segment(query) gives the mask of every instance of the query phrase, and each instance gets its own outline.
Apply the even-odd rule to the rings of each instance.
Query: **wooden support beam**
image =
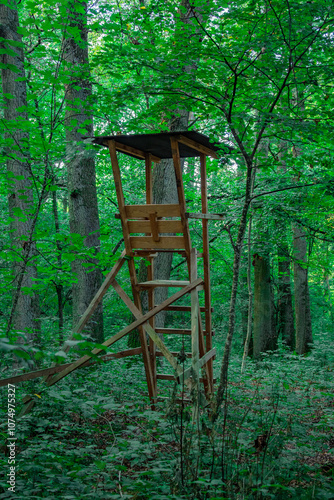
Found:
[[[168,328],[155,328],[155,331],[159,334],[165,334],[169,335],[173,334],[184,335],[191,335],[191,329],[186,329]]]
[[[191,312],[191,306],[175,305],[171,305],[166,308],[167,311],[182,312]],[[204,307],[200,307],[200,311],[203,312],[207,311],[206,310],[206,308]],[[213,308],[211,308],[211,312],[213,312]]]
[[[147,154],[147,153],[144,152],[138,149],[128,145],[123,144],[115,140],[115,144],[116,150],[125,153],[127,153],[138,158],[139,159],[145,159]],[[152,162],[159,163],[162,159],[154,155],[151,155]],[[110,141],[107,141],[109,142],[104,144],[108,146]]]
[[[208,219],[202,219],[203,247],[203,257],[204,279],[204,284],[205,306],[206,310],[205,315],[205,329],[207,333],[206,340],[206,351],[211,351],[212,347],[212,324],[211,301],[210,273],[209,250]],[[206,157],[203,153],[200,156],[201,182],[201,190],[202,210],[203,214],[207,214],[208,210],[207,191]],[[213,390],[212,383],[210,382],[213,378],[213,365],[211,360],[208,364],[208,379],[211,386],[211,390]]]
[[[149,214],[150,227],[151,229],[150,233],[152,234],[152,238],[154,242],[159,242],[160,240],[159,232],[158,228],[157,219],[157,213],[155,212]]]
[[[211,351],[207,352],[204,356],[199,359],[197,365],[196,370],[200,369],[202,367],[215,356],[216,356],[216,350],[214,347]],[[192,366],[184,370],[184,372],[180,375],[186,378],[191,377],[194,369],[193,364]]]
[[[108,144],[113,172],[119,210],[120,211],[124,240],[127,256],[133,257],[130,235],[128,231],[127,220],[127,214],[122,187],[121,176],[117,157],[115,141],[110,140]],[[156,395],[154,392],[154,382],[152,373],[146,336],[141,324],[138,328],[140,341],[143,353],[143,357],[148,390],[151,401],[154,401]],[[141,302],[139,294],[136,287],[137,283],[137,278],[134,260],[131,258],[128,262],[128,266],[135,305],[141,313]]]
[[[152,281],[141,282],[137,283],[140,288],[171,287],[183,287],[188,286],[190,282],[189,281],[175,280],[150,280]]]
[[[191,291],[191,336],[192,358],[193,379],[195,384],[199,384],[199,370],[198,366],[199,354],[199,321],[201,321],[199,308],[198,293],[196,288]],[[191,248],[190,265],[191,273],[190,278],[193,282],[197,277],[197,252],[195,248]]]
[[[90,318],[101,301],[103,297],[110,287],[111,283],[115,278],[126,260],[125,257],[126,252],[124,250],[121,255],[105,278],[102,284],[84,313],[77,324],[73,330],[73,333],[80,333]],[[68,353],[69,348],[65,343],[63,350]]]
[[[9,384],[17,384],[26,381],[35,379],[40,377],[49,376],[60,372],[74,363],[72,362],[63,364],[30,372],[25,373],[0,380],[0,388]],[[113,359],[118,359],[138,355],[142,353],[141,347],[137,348],[129,349],[114,353],[110,353],[100,357],[100,361],[91,360],[83,365],[82,364],[82,368],[94,365],[101,361],[102,362],[106,362]]]
[[[156,351],[156,355],[159,356],[159,353],[163,355],[167,360],[176,372],[178,374],[183,373],[182,367],[174,356],[169,350],[156,332],[151,326],[148,322],[143,324],[143,327],[149,336],[154,342],[160,351]],[[116,291],[130,310],[135,317],[142,318],[141,314],[134,304],[117,282],[113,282],[113,286]],[[189,379],[184,377],[184,383],[188,386],[189,390],[193,388],[193,383]],[[158,309],[158,306],[154,309]],[[147,316],[148,312],[145,316]]]
[[[219,158],[218,157],[217,153],[211,149],[193,140],[182,135],[178,136],[177,137],[177,141],[205,155],[211,156],[215,159]]]

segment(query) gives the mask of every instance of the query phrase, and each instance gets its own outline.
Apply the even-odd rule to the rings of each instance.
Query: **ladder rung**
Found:
[[[169,311],[182,312],[191,312],[191,306],[173,305],[169,305],[165,310]],[[206,308],[204,307],[200,307],[200,311],[202,312],[206,312]],[[214,310],[211,306],[211,312],[214,312]]]
[[[138,284],[141,288],[162,287],[184,287],[189,285],[190,283],[189,281],[171,280],[154,280],[152,281],[147,281],[138,283]]]
[[[174,334],[187,335],[191,335],[191,329],[185,329],[167,328],[155,328],[155,331],[160,334]]]

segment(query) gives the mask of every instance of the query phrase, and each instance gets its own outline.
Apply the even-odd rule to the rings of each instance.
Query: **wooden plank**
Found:
[[[126,349],[128,350],[121,351],[114,353],[110,353],[103,356],[100,358],[104,361],[108,361],[110,359],[121,359],[127,357],[129,357],[142,354],[142,349],[143,348],[139,347],[138,348]]]
[[[157,345],[164,356],[169,362],[174,369],[178,372],[182,371],[182,368],[161,339],[154,330],[149,323],[144,323],[143,327],[154,342]],[[120,286],[117,282],[113,282],[113,286],[115,290],[134,316],[134,317],[138,319],[142,316],[139,310],[131,300],[126,293]]]
[[[9,384],[16,384],[21,382],[26,381],[45,376],[57,373],[61,371],[72,363],[68,363],[66,364],[58,365],[51,367],[30,372],[25,373],[0,380],[0,388]]]
[[[132,248],[130,242],[130,237],[127,225],[127,211],[126,211],[119,166],[116,151],[116,142],[112,140],[108,142],[108,144],[113,172],[119,210],[121,218],[124,240],[126,252],[128,256],[133,256]],[[154,392],[154,385],[153,376],[151,370],[151,366],[146,336],[141,323],[138,328],[142,351],[149,396],[152,401],[155,397]],[[136,287],[137,283],[137,278],[134,259],[128,260],[128,265],[132,290],[136,307],[141,311],[141,303],[139,294]]]
[[[214,348],[208,352],[202,357],[199,359],[197,368],[198,370],[202,367],[215,356],[216,356],[216,349]],[[180,375],[187,379],[191,374],[193,371],[194,367],[192,366],[188,368]]]
[[[144,205],[125,205],[126,215],[128,219],[144,218],[149,219],[149,214],[153,212],[157,212],[157,217],[180,217],[180,208],[178,204],[148,204]]]
[[[186,245],[185,238],[182,236],[166,236],[160,237],[160,241],[154,241],[152,237],[146,236],[131,236],[130,241],[131,249],[161,249],[159,248],[166,249],[184,249]]]
[[[226,216],[219,214],[199,213],[194,213],[186,212],[186,216],[189,220],[189,218],[193,219],[212,220],[225,220],[226,218]]]
[[[152,238],[154,242],[159,242],[160,240],[157,221],[157,213],[155,212],[149,214],[149,219],[150,223],[151,231],[148,231],[152,234]]]
[[[188,286],[190,282],[189,281],[175,280],[150,280],[152,281],[140,282],[137,285],[141,287],[139,288],[170,287],[183,287]]]
[[[157,376],[156,378],[157,373],[156,352],[156,348],[155,344],[149,336],[149,351],[151,363],[152,374],[154,385],[155,394],[157,397]],[[149,281],[153,280],[154,276],[154,257],[149,257],[150,264],[147,269],[147,277]],[[151,310],[154,308],[154,289],[152,288],[148,290],[148,309]],[[150,326],[154,329],[155,327],[155,317],[153,316],[149,321]]]
[[[191,329],[186,329],[168,328],[155,328],[155,331],[159,334],[164,334],[171,335],[169,334],[186,335],[191,335]]]
[[[178,136],[177,137],[177,141],[181,143],[188,146],[193,149],[194,149],[199,152],[217,159],[218,157],[217,153],[213,150],[193,140],[182,135]]]
[[[73,340],[74,333],[80,333],[83,329],[91,317],[97,307],[110,287],[111,283],[118,273],[123,265],[125,261],[126,250],[124,250],[119,258],[116,262],[111,270],[107,275],[101,286],[93,298],[91,302],[77,324],[74,328],[71,335],[67,340]],[[68,353],[71,347],[67,343],[67,341],[65,341],[61,349],[66,353]]]
[[[69,366],[73,364],[73,362],[63,364],[30,372],[25,373],[0,380],[0,388],[9,384],[17,384],[26,381],[35,379],[40,377],[49,376],[54,374],[60,372]],[[110,353],[106,355],[100,357],[101,362],[105,362],[112,359],[116,359],[128,357],[141,354],[142,352],[141,347],[122,351],[115,353]],[[95,360],[91,360],[81,367],[86,367],[91,366],[99,362]],[[27,401],[30,401],[30,396],[28,396]]]
[[[159,234],[164,233],[183,233],[183,227],[181,221],[173,220],[156,220],[157,230]],[[149,220],[140,220],[136,221],[132,220],[127,222],[128,226],[129,233],[147,233],[151,234],[151,226]]]
[[[96,308],[101,301],[103,297],[108,290],[112,282],[115,278],[126,260],[125,257],[126,252],[124,250],[121,255],[105,278],[101,286],[94,297],[84,313],[75,327],[72,333],[80,333],[94,312]],[[68,353],[69,348],[65,343],[63,350]]]
[[[198,278],[195,282],[191,284],[174,294],[163,302],[137,320],[136,320],[118,333],[106,341],[101,345],[107,347],[113,344],[123,337],[128,333],[132,331],[136,328],[141,325],[166,307],[174,302],[190,291],[195,287],[203,283],[203,279]],[[81,366],[92,357],[90,355],[85,355],[70,366],[61,372],[56,377],[52,378],[48,385],[53,385],[60,380],[73,371]],[[94,354],[99,354],[103,349],[96,348],[91,352]]]
[[[131,146],[120,143],[116,141],[115,142],[116,150],[125,153],[135,156],[139,159],[145,159],[147,153],[144,152],[138,149]],[[151,160],[158,164],[161,160],[162,159],[154,155],[151,155]],[[109,142],[108,140],[108,146],[109,144],[110,140]]]
[[[206,351],[211,351],[212,347],[212,324],[211,301],[210,273],[209,248],[208,220],[202,219],[203,249],[204,286],[205,304],[205,331],[207,332],[206,339]],[[207,214],[208,210],[207,191],[206,157],[203,153],[200,156],[201,182],[201,194],[202,210],[203,214]],[[209,381],[213,381],[213,363],[210,361],[207,368]],[[212,382],[208,382],[211,384],[211,392],[213,389]]]
[[[143,324],[143,328],[159,349],[160,350],[155,352],[157,356],[163,355],[167,360],[176,372],[178,374],[183,373],[182,365],[180,365],[175,357],[178,353],[171,353],[162,340],[148,322]],[[125,291],[121,288],[117,282],[113,282],[113,286],[116,291],[130,310],[134,316],[138,318],[138,320],[142,320],[143,317],[140,312],[135,305],[127,295]],[[183,374],[184,382],[190,390],[193,388],[193,382],[187,378],[185,378]],[[145,316],[146,316],[153,311],[149,311]],[[158,309],[161,305],[154,309]]]
[[[191,306],[175,305],[171,305],[166,308],[166,310],[170,311],[181,312],[191,312]],[[200,310],[201,312],[205,312],[206,308],[204,307],[200,307]],[[213,312],[213,308],[211,308],[212,313]]]
[[[199,370],[198,366],[199,354],[199,325],[200,317],[198,295],[197,289],[193,289],[191,292],[191,336],[192,358],[193,376],[195,384],[199,382]],[[191,281],[194,281],[197,277],[197,252],[194,247],[191,251]]]

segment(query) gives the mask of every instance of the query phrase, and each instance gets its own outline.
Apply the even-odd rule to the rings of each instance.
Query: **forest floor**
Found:
[[[323,335],[316,339],[315,348],[308,356],[299,357],[282,349],[274,353],[266,354],[260,362],[248,361],[244,374],[240,374],[241,358],[236,352],[230,363],[228,396],[219,420],[212,426],[207,411],[202,410],[197,424],[192,424],[191,411],[186,402],[178,404],[175,397],[182,395],[181,387],[169,382],[159,382],[164,402],[160,403],[157,411],[152,411],[147,399],[142,362],[117,360],[80,370],[46,391],[39,382],[25,383],[16,388],[16,403],[19,408],[23,394],[34,393],[37,401],[33,413],[16,421],[15,494],[8,490],[9,454],[7,435],[7,388],[2,393],[1,435],[3,439],[0,461],[4,474],[0,482],[0,498],[55,499],[212,499],[334,499],[334,348],[332,343]],[[215,368],[219,371],[218,359]]]

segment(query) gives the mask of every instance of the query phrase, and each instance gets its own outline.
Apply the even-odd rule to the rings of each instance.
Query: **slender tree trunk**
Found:
[[[254,261],[254,316],[253,335],[254,341],[253,353],[255,358],[259,358],[264,351],[271,350],[276,349],[276,343],[275,332],[273,332],[272,323],[272,297],[271,286],[270,265],[269,254],[264,254],[261,256],[255,254]]]
[[[287,246],[285,245],[279,248],[278,255],[279,260],[278,263],[278,333],[282,335],[282,339],[290,349],[294,349],[295,345],[295,338],[294,319],[291,290],[290,277],[290,260]]]
[[[253,179],[253,163],[250,157],[244,152],[245,159],[247,168],[246,179],[245,198],[240,220],[239,225],[237,239],[234,248],[233,275],[229,314],[228,333],[226,339],[220,373],[220,378],[216,400],[214,403],[212,418],[213,422],[217,419],[220,407],[224,399],[225,392],[227,388],[228,374],[228,368],[235,326],[236,304],[242,249],[243,241],[247,225],[247,217],[251,199]],[[238,135],[236,131],[234,135]]]
[[[58,309],[58,325],[59,339],[60,345],[63,341],[63,333],[64,323],[63,304],[64,300],[63,293],[63,284],[55,280],[55,286],[57,295]],[[60,229],[58,212],[57,199],[57,192],[53,190],[52,194],[53,214],[54,215],[55,229],[56,235],[60,234]],[[59,240],[56,238],[57,258],[57,265],[60,270],[62,267],[62,259],[61,255],[62,251],[62,246]]]
[[[5,152],[7,159],[8,183],[8,195],[9,213],[11,220],[10,230],[12,247],[17,257],[13,267],[16,288],[13,295],[13,303],[8,328],[12,325],[15,330],[26,334],[27,339],[37,339],[40,333],[39,308],[38,295],[31,290],[37,275],[34,259],[36,252],[36,247],[32,237],[33,227],[33,214],[34,206],[33,201],[32,178],[29,154],[29,124],[26,110],[27,102],[22,36],[18,34],[19,22],[16,2],[12,0],[8,5],[0,5],[0,30],[2,54],[0,58],[2,65],[1,74],[5,108],[4,115],[6,127],[5,142]],[[29,294],[21,291],[30,289]]]
[[[253,296],[251,278],[251,244],[252,222],[252,218],[250,218],[248,225],[248,255],[247,278],[248,300],[247,330],[244,345],[244,350],[241,369],[241,373],[243,373],[246,365],[246,361],[248,354],[252,355],[253,353],[252,325],[253,305]]]
[[[295,299],[296,333],[296,350],[298,354],[303,354],[309,351],[313,341],[310,308],[308,281],[307,256],[307,243],[304,231],[302,229],[299,225],[295,225],[293,230],[294,242],[294,277]]]
[[[72,29],[66,31],[64,37],[64,57],[71,81],[66,86],[66,130],[67,150],[70,228],[71,233],[83,237],[86,251],[92,250],[92,254],[98,252],[100,247],[99,236],[99,223],[95,173],[95,162],[89,151],[86,150],[82,142],[83,135],[93,135],[93,121],[90,105],[92,97],[92,88],[88,63],[87,18],[87,4],[78,0],[73,0],[69,3],[68,18],[68,27]],[[102,274],[97,265],[96,259],[92,256],[83,260],[79,258],[72,263],[72,270],[77,280],[73,287],[73,322],[76,324],[102,283]],[[93,315],[85,331],[90,334],[93,339],[99,342],[103,341],[103,315],[102,306],[100,304]],[[73,38],[73,30],[77,30],[77,36]],[[86,130],[87,134],[81,130]]]

